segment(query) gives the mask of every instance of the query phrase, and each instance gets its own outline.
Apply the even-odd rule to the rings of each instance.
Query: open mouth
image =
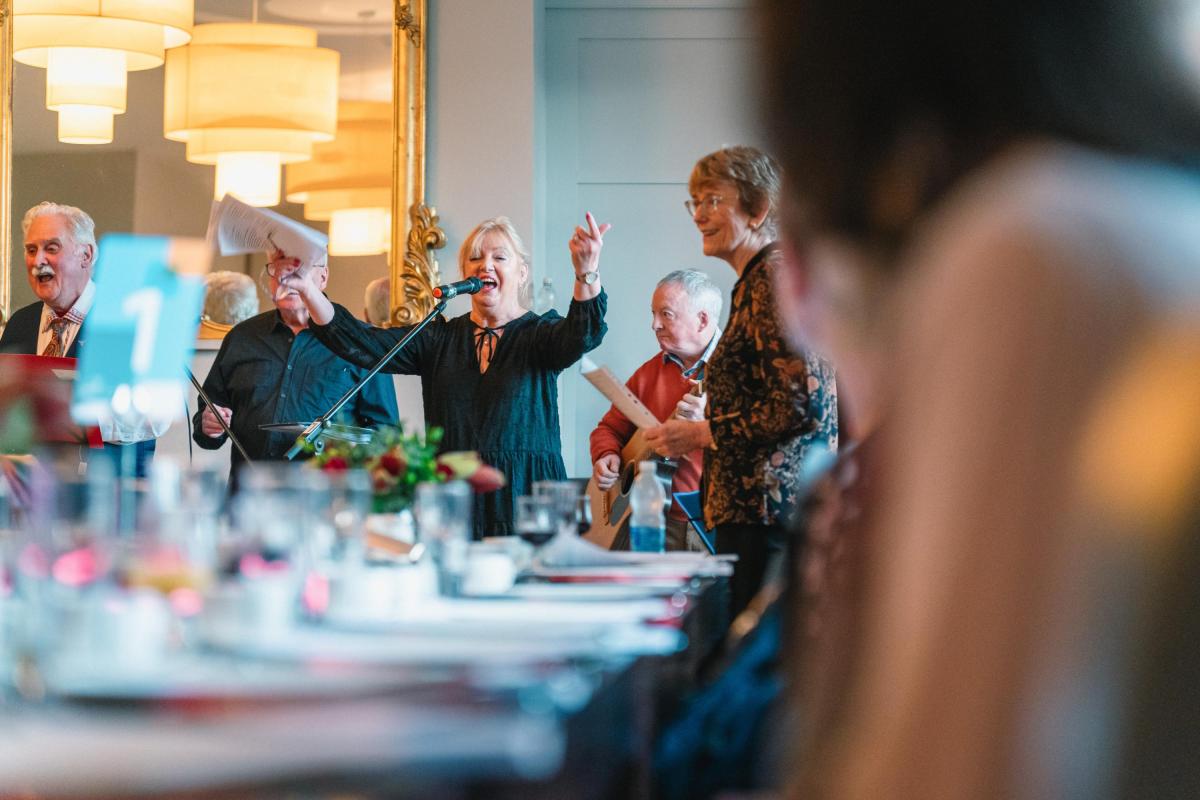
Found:
[[[40,284],[48,283],[53,281],[55,277],[55,273],[47,271],[48,272],[40,272],[35,274],[36,281]]]
[[[485,277],[480,278],[483,287],[482,291],[487,291],[495,289],[499,286],[495,278]]]

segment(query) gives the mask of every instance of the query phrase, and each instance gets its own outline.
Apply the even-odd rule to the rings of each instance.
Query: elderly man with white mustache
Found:
[[[0,337],[0,352],[64,357],[78,357],[86,339],[85,321],[94,301],[96,286],[92,279],[97,253],[94,222],[87,213],[76,207],[44,201],[26,211],[22,222],[28,283],[39,300],[14,312]],[[154,450],[154,438],[165,432],[169,424],[142,419],[118,421],[110,418],[98,421],[107,452],[115,457],[119,454],[116,445],[137,445],[135,473],[143,477]]]

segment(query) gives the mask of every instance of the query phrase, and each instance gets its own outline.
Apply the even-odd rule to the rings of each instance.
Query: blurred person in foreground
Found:
[[[698,270],[676,270],[658,281],[651,299],[652,328],[661,349],[630,376],[625,384],[659,420],[671,418],[703,420],[706,394],[694,394],[693,390],[703,382],[708,362],[720,339],[719,321],[723,302],[720,291],[712,280]],[[598,488],[606,491],[618,481],[622,469],[621,452],[635,434],[636,426],[613,404],[590,435],[593,477]],[[703,451],[698,449],[679,458],[671,483],[671,500],[666,522],[666,550],[701,550],[702,544],[695,542],[685,513],[673,499],[673,494],[698,491],[703,465]],[[611,549],[627,550],[629,546],[629,525],[623,523]]]
[[[780,174],[776,160],[753,147],[736,146],[710,153],[696,162],[689,179],[690,200],[685,204],[701,237],[703,254],[722,259],[739,275],[732,290],[729,320],[707,370],[708,409],[705,421],[671,420],[646,432],[646,441],[664,455],[675,457],[703,448],[705,452],[703,502],[707,528],[715,529],[717,551],[739,556],[731,583],[731,613],[738,614],[759,589],[769,563],[781,554],[786,542],[785,525],[796,498],[806,457],[815,449],[836,450],[838,436],[836,390],[832,366],[808,352],[795,356],[785,343],[775,315],[773,277],[780,264],[781,251],[776,241]]]
[[[389,328],[391,321],[390,308],[391,301],[390,290],[390,278],[385,276],[371,280],[364,291],[364,320],[376,327]]]
[[[611,226],[597,223],[589,212],[585,229],[577,226],[568,244],[575,280],[574,296],[565,319],[553,310],[539,316],[527,308],[531,259],[510,219],[498,217],[482,221],[465,238],[459,252],[459,265],[463,278],[477,277],[484,286],[471,296],[471,311],[453,319],[436,318],[385,367],[383,372],[421,375],[426,426],[444,430],[442,451],[472,450],[507,477],[507,485],[497,491],[474,496],[474,537],[513,534],[514,498],[531,492],[534,481],[567,479],[562,453],[557,396],[557,376],[587,352],[599,346],[607,329],[604,319],[608,299],[601,286],[599,268],[603,236]],[[314,332],[330,349],[359,366],[371,367],[410,331],[410,327],[376,328],[358,320],[344,307],[331,303],[315,284],[301,282],[296,287],[312,315]],[[300,266],[281,252],[273,263],[284,275]]]
[[[320,293],[328,283],[328,266],[317,263],[285,287],[281,282],[282,270],[269,264],[265,271],[275,308],[236,324],[225,337],[202,387],[215,405],[209,407],[202,399],[193,420],[193,440],[204,449],[218,450],[228,438],[215,415],[220,413],[252,460],[282,460],[297,434],[263,429],[259,426],[270,423],[308,423],[326,412],[368,371],[341,359],[313,335],[309,314],[296,286],[301,283]],[[377,374],[341,411],[352,425],[371,428],[396,423],[398,415],[393,381]],[[230,447],[231,481],[237,486],[238,467],[245,461],[237,448]]]
[[[847,687],[816,743],[804,733],[791,795],[806,798],[1072,798],[1196,796],[1194,681],[1163,681],[1155,668],[1179,675],[1160,623],[1194,595],[1158,592],[1175,551],[1195,551],[1195,492],[1200,466],[1200,97],[1188,5],[1164,0],[919,1],[760,0],[768,118],[795,196],[787,233],[806,254],[779,284],[785,319],[807,342],[819,336],[802,323],[831,282],[887,286],[897,337],[887,356],[865,365],[871,381],[889,388],[861,576],[861,628],[839,658]]]

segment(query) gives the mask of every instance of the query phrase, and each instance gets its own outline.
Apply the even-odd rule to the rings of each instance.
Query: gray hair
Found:
[[[688,296],[692,311],[706,311],[715,324],[719,320],[723,305],[722,293],[715,283],[704,273],[694,269],[675,270],[664,277],[656,284],[656,289],[669,285],[680,286]]]
[[[527,268],[529,278],[520,286],[519,303],[526,308],[531,308],[533,304],[532,273],[531,257],[515,227],[511,220],[505,216],[498,216],[481,221],[465,238],[459,252],[459,261],[460,275],[465,277],[468,258],[479,255],[482,245],[482,241],[488,234],[497,233],[506,237],[512,246],[515,254]]]
[[[96,251],[95,224],[92,218],[85,212],[77,207],[44,201],[27,210],[22,220],[22,234],[27,235],[30,227],[35,219],[43,216],[58,215],[63,217],[67,220],[71,238],[77,245],[90,245]]]
[[[390,278],[385,276],[375,279],[368,283],[364,293],[364,305],[367,321],[374,326],[383,327],[388,327],[390,321],[391,301]]]
[[[228,325],[234,325],[257,314],[259,309],[259,303],[256,283],[250,276],[232,271],[215,271],[206,276],[206,293],[202,315],[213,322]]]

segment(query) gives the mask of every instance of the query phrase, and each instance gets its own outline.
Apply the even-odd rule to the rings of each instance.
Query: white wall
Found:
[[[606,243],[603,270],[610,297],[609,333],[598,355],[624,376],[655,351],[648,325],[649,290],[658,276],[678,267],[700,267],[726,287],[733,281],[726,264],[703,258],[682,207],[688,170],[696,157],[727,143],[756,143],[750,99],[743,90],[750,51],[744,0],[439,0],[430,3],[427,200],[438,208],[449,244],[439,255],[443,279],[457,279],[457,249],[464,234],[485,217],[504,213],[512,218],[533,252],[535,286],[548,274],[554,281],[560,311],[564,311],[574,284],[565,245],[573,224],[588,208],[618,223]],[[586,438],[606,406],[572,369],[560,381],[564,455],[570,475],[589,474]],[[463,297],[450,307],[453,315],[467,310]]]

